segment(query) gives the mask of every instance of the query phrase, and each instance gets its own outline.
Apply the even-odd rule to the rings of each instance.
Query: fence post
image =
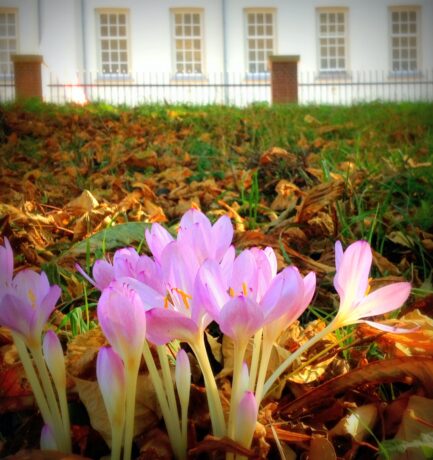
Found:
[[[12,55],[11,59],[14,64],[15,94],[16,99],[32,98],[35,97],[42,100],[42,87],[41,66],[43,57],[39,55]]]
[[[298,64],[300,57],[299,55],[275,55],[270,57],[271,81],[271,85],[272,103],[298,103]]]

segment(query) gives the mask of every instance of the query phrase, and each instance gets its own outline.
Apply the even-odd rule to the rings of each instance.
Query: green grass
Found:
[[[155,152],[158,158],[170,156],[180,161],[186,153],[191,157],[189,183],[209,179],[222,181],[233,171],[246,171],[254,178],[247,190],[242,183],[235,184],[240,202],[240,213],[246,220],[248,229],[260,228],[268,218],[260,212],[269,206],[275,195],[275,186],[279,179],[286,179],[305,191],[321,182],[307,168],[315,168],[323,173],[322,182],[330,182],[337,174],[345,181],[345,197],[335,203],[338,222],[336,236],[346,243],[360,238],[368,240],[377,251],[387,254],[396,264],[404,251],[411,250],[406,257],[406,276],[415,268],[421,279],[429,278],[433,265],[432,256],[423,246],[422,239],[433,232],[433,214],[430,209],[433,201],[433,105],[429,103],[373,103],[350,106],[309,106],[256,104],[246,108],[215,106],[177,106],[151,105],[132,108],[94,104],[85,106],[42,104],[34,100],[23,104],[3,106],[4,115],[13,114],[21,120],[31,119],[32,123],[19,136],[17,146],[4,143],[1,154],[5,159],[18,151],[29,160],[29,167],[44,169],[47,138],[54,139],[64,153],[63,165],[83,169],[72,182],[74,193],[85,188],[98,191],[92,177],[103,169],[107,175],[124,177],[129,191],[136,172],[150,178],[156,172],[153,166],[143,169],[125,166],[123,159],[135,153]],[[267,166],[260,164],[261,155],[272,147],[283,148],[297,160],[289,167],[285,161]],[[410,248],[398,246],[388,238],[392,231],[410,235]],[[37,183],[42,189],[45,182],[52,186],[52,170],[37,179]],[[3,140],[15,129],[2,119]],[[358,173],[352,177],[346,168],[350,162]],[[109,198],[111,191],[99,188],[100,197]],[[15,170],[17,165],[12,162],[8,165]],[[48,201],[48,195],[44,194],[44,201]],[[222,198],[227,191],[223,188]]]

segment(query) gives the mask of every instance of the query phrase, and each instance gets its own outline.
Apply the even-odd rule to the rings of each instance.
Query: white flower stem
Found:
[[[181,401],[181,426],[182,448],[182,452],[185,452],[185,458],[187,457],[186,452],[187,454],[188,442],[188,412],[189,402]]]
[[[54,430],[54,425],[51,413],[44,393],[41,384],[33,366],[30,355],[24,342],[17,334],[12,333],[13,339],[17,349],[20,359],[22,363],[28,380],[30,384],[38,406],[45,424],[49,425],[52,430]]]
[[[171,374],[168,360],[165,345],[160,345],[162,346],[157,346],[157,351],[161,367],[165,391],[170,410],[173,417],[179,420],[179,416],[174,387],[172,376]]]
[[[158,370],[155,364],[153,356],[147,341],[144,342],[143,354],[156,394],[162,413],[171,445],[174,451],[175,457],[180,460],[186,458],[186,451],[183,450],[182,442],[180,433],[179,420],[173,418],[171,413],[163,383]]]
[[[172,375],[170,369],[167,353],[166,346],[157,346],[157,352],[161,366],[163,382],[170,413],[170,417],[173,422],[173,428],[176,424],[176,432],[177,444],[179,444],[176,449],[178,458],[186,458],[186,444],[184,445],[181,426],[180,425],[181,421],[180,421],[178,408],[175,393]]]
[[[224,437],[226,433],[226,426],[221,401],[213,372],[209,360],[202,334],[199,339],[193,342],[189,343],[197,359],[202,372],[205,384],[209,409],[213,430],[214,437]]]
[[[236,441],[236,418],[240,399],[239,388],[242,366],[247,345],[247,342],[243,343],[239,343],[238,341],[234,341],[233,368],[232,385],[230,405],[230,409],[227,433],[229,438]],[[226,458],[227,460],[231,460],[237,457],[232,453],[227,453]]]
[[[69,452],[73,451],[72,450],[71,439],[70,428],[70,424],[69,411],[66,393],[66,387],[64,386],[62,387],[56,386],[58,396],[60,405],[61,414],[66,441],[68,445]]]
[[[262,350],[262,354],[261,358],[260,363],[255,394],[257,405],[259,407],[263,397],[263,391],[271,354],[273,345],[273,342],[272,338],[266,337],[266,334],[264,334],[263,339]]]
[[[120,460],[121,456],[122,441],[124,432],[124,426],[125,425],[121,424],[117,426],[116,425],[112,425],[112,429],[111,434],[112,434],[111,445],[111,460]]]
[[[137,359],[125,362],[126,378],[126,387],[127,391],[126,396],[125,425],[123,460],[131,460],[132,444],[134,433],[135,410],[136,400],[136,393],[138,373],[141,354]]]
[[[261,329],[254,335],[252,357],[250,371],[249,383],[249,387],[250,391],[254,391],[254,388],[256,383],[258,367],[260,359],[260,355],[262,342],[263,329]]]
[[[265,383],[263,393],[263,397],[268,393],[272,386],[275,382],[287,369],[293,362],[297,359],[307,350],[312,346],[319,341],[325,336],[330,333],[338,327],[334,324],[335,320],[326,326],[323,330],[319,332],[308,341],[298,348],[295,352],[290,355],[286,359],[273,373],[268,379]]]
[[[44,360],[40,344],[30,345],[30,350],[37,368],[48,403],[54,424],[52,428],[56,436],[59,449],[66,453],[71,453],[71,447],[70,432],[67,433],[60,413],[59,404],[56,397],[50,375],[49,374],[45,360]]]

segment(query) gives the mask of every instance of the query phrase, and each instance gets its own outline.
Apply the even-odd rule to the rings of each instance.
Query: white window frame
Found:
[[[14,15],[15,19],[14,18],[15,34],[10,36],[8,31],[4,36],[0,36],[0,40],[5,40],[9,42],[11,40],[15,40],[15,49],[11,49],[9,45],[4,48],[0,50],[0,53],[4,53],[8,56],[6,60],[0,60],[0,78],[4,80],[7,79],[14,79],[14,68],[13,64],[11,60],[11,56],[18,53],[19,47],[19,18],[18,9],[14,8],[0,8],[0,14],[10,15],[9,14]],[[6,72],[3,72],[1,66],[2,68],[5,63],[8,68]],[[5,23],[6,28],[9,24]]]
[[[205,74],[204,35],[204,8],[170,8],[171,26],[172,48],[172,64],[173,74],[175,79],[202,80]],[[176,20],[176,15],[188,15],[193,15],[197,14],[199,17],[199,35],[195,35],[193,30],[194,26],[193,22],[187,24],[183,22],[177,25]],[[192,48],[190,52],[185,48],[179,52],[177,48],[177,40],[200,40],[199,48]],[[200,71],[196,72],[193,68],[191,72],[179,70],[179,67],[183,65],[185,67],[189,65],[193,67],[197,62],[200,66]],[[191,26],[191,34],[185,34],[187,26]],[[194,56],[196,52],[200,52],[200,59],[196,60]],[[184,33],[178,33],[177,26],[181,26]],[[179,61],[177,56],[183,53],[183,59]],[[191,53],[190,59],[188,59],[188,53]]]
[[[317,35],[317,63],[320,76],[331,75],[329,76],[347,75],[349,71],[349,35],[348,31],[349,27],[349,9],[344,7],[337,7],[333,8],[316,8]],[[335,22],[336,30],[325,33],[321,29],[321,14],[336,15],[343,14],[344,31],[342,32],[337,30],[338,21]],[[323,40],[334,40],[334,43],[324,46]],[[341,66],[338,61],[344,59],[344,66]],[[326,55],[322,55],[322,51],[326,48]],[[325,59],[327,62],[327,66],[322,66]],[[343,54],[339,54],[341,46],[343,49]],[[342,39],[343,45],[337,42]],[[334,60],[336,65],[332,65]],[[327,22],[329,27],[330,22]]]
[[[275,54],[276,46],[276,8],[244,8],[245,50],[246,75],[250,78],[258,77],[259,78],[269,78],[270,71],[269,68],[269,56]],[[255,34],[250,35],[249,26],[250,26],[249,19],[249,14],[270,14],[272,19],[272,34],[268,35],[265,28],[267,24],[264,21],[263,25],[264,29],[262,34],[257,33],[259,26],[257,22],[255,24],[256,30]],[[256,54],[261,51],[258,46],[252,49],[250,47],[250,40],[272,40],[272,47],[269,52],[267,47],[263,50],[265,58],[252,60],[251,57],[251,52]],[[256,66],[264,65],[264,70],[251,70],[251,65]]]
[[[105,79],[121,79],[130,78],[131,72],[130,32],[129,9],[98,9],[95,10],[96,14],[96,28],[97,38],[98,60],[98,78]],[[126,35],[109,35],[103,36],[101,28],[104,24],[101,24],[101,15],[118,15],[122,14],[125,15],[125,21]],[[117,50],[119,57],[117,61],[112,61],[110,56],[108,61],[103,61],[102,53],[107,52],[109,55],[111,51],[110,44],[108,49],[103,49],[102,44],[103,40],[118,41],[117,46],[118,46]],[[108,63],[110,67],[116,63],[120,66],[125,63],[127,67],[126,72],[104,72],[104,65]],[[120,40],[126,40],[126,50],[121,50],[119,46]],[[120,59],[120,52],[126,52],[126,61]],[[109,30],[109,23],[107,23],[108,32]],[[115,24],[120,27],[118,22]]]
[[[417,5],[402,5],[400,6],[393,6],[389,8],[389,54],[390,64],[389,66],[391,75],[397,76],[396,75],[408,76],[420,74],[421,65],[421,35],[420,31],[421,27],[421,7]],[[410,30],[394,32],[394,22],[393,17],[394,13],[400,14],[405,12],[409,14],[415,12],[415,18],[416,32],[411,32]],[[400,45],[398,49],[394,49],[394,39],[402,39],[400,43],[406,38],[405,46]],[[411,52],[413,49],[409,43],[411,38],[415,38],[415,56],[411,56]],[[394,68],[395,59],[400,64],[400,68]],[[410,62],[415,60],[415,68],[410,68]],[[407,69],[401,68],[406,66],[403,64],[407,62]],[[399,57],[395,57],[398,53]],[[408,27],[410,22],[408,21]]]

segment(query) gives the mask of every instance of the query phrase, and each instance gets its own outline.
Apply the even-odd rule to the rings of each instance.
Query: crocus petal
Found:
[[[145,309],[149,310],[156,307],[164,307],[165,296],[148,285],[139,281],[135,278],[125,277],[126,278],[121,278],[117,281],[125,283],[135,290],[139,296],[142,302]]]
[[[221,272],[224,279],[227,285],[229,281],[232,277],[233,271],[233,265],[235,258],[236,254],[234,246],[229,246],[229,247],[222,258],[221,263],[220,261]]]
[[[276,277],[277,271],[277,260],[276,255],[274,249],[270,247],[266,247],[263,251],[266,256],[268,259],[271,268],[272,278]]]
[[[221,310],[218,321],[221,331],[233,340],[241,342],[248,341],[257,331],[263,327],[264,321],[264,315],[260,306],[258,303],[244,296],[239,296],[229,300]]]
[[[184,293],[191,295],[193,290],[195,277],[199,268],[198,260],[194,256],[193,250],[187,245],[182,245],[177,241],[168,244],[162,253],[161,262],[162,270],[164,274],[164,278],[169,288],[181,289]]]
[[[207,260],[201,267],[196,276],[193,299],[193,304],[199,306],[203,306],[213,320],[217,320],[221,309],[228,301],[230,297],[227,293],[227,287],[220,266],[214,260]]]
[[[243,250],[236,258],[233,264],[233,273],[230,285],[236,295],[242,294],[252,296],[252,298],[256,299],[258,284],[258,272],[256,263],[256,259],[250,250]]]
[[[359,321],[359,323],[364,323],[370,325],[370,326],[382,331],[386,332],[395,333],[411,333],[415,332],[419,330],[419,326],[411,329],[399,328],[394,326],[382,324],[382,323],[371,321],[365,320],[361,320],[363,321]]]
[[[55,285],[50,286],[49,290],[45,297],[42,300],[39,306],[35,310],[32,321],[33,327],[34,328],[41,331],[48,320],[51,314],[54,310],[57,302],[59,299],[61,294],[61,290],[59,286]]]
[[[94,264],[92,273],[94,278],[95,286],[101,291],[105,289],[115,277],[114,272],[114,268],[112,264],[107,261],[103,259],[99,259]]]
[[[258,407],[254,393],[250,391],[246,391],[240,400],[236,414],[236,419],[235,440],[244,447],[249,448],[251,444],[256,426],[258,411]]]
[[[304,294],[303,303],[305,306],[305,308],[310,304],[314,295],[316,287],[316,275],[314,272],[310,272],[303,278],[304,286]]]
[[[75,267],[78,272],[92,285],[96,287],[96,283],[84,270],[78,263],[75,263]]]
[[[406,282],[401,282],[397,283],[393,283],[378,289],[366,296],[354,310],[353,313],[357,318],[363,318],[371,316],[375,316],[387,313],[401,307],[410,295],[411,287],[410,283]]]
[[[146,310],[137,292],[125,283],[115,280],[103,291],[98,303],[97,310],[97,314],[100,325],[104,334],[114,349],[121,357],[125,363],[129,360],[135,360],[141,355],[146,333]]]
[[[98,353],[96,367],[97,378],[109,419],[112,426],[121,427],[125,418],[126,385],[125,368],[121,358],[111,347],[102,347]]]
[[[338,240],[335,244],[335,260],[336,270],[338,271],[341,265],[341,263],[343,256],[344,251],[343,250],[342,243],[339,241]]]
[[[213,250],[211,256],[218,261],[220,261],[230,246],[233,238],[233,226],[229,217],[227,216],[221,216],[216,222],[213,226],[211,232],[211,242]]]
[[[201,212],[195,209],[189,209],[183,216],[179,224],[179,230],[177,239],[180,244],[186,244],[192,248],[194,248],[194,252],[198,258],[199,261],[202,262],[213,255],[211,249],[213,247],[213,243],[211,235],[212,227],[208,218]]]
[[[57,388],[60,389],[66,389],[66,383],[65,360],[61,344],[57,334],[50,329],[45,335],[43,341],[43,350],[44,358]]]
[[[372,262],[372,252],[369,244],[365,241],[357,241],[349,246],[344,253],[339,263],[339,267],[334,278],[334,285],[341,299],[341,308],[345,309],[350,307],[353,302],[361,300],[365,294],[368,287],[369,274]]]
[[[113,262],[114,276],[115,278],[128,277],[126,276],[134,277],[136,274],[136,268],[139,258],[137,251],[133,248],[123,248],[116,251],[113,258]]]
[[[50,450],[57,451],[58,447],[56,441],[53,431],[49,425],[45,424],[41,430],[40,445],[41,450]]]
[[[176,311],[166,309],[156,308],[147,312],[147,339],[156,345],[163,345],[175,339],[189,343],[195,341],[200,332],[196,323],[191,319]]]
[[[162,270],[160,264],[157,264],[152,258],[145,255],[141,255],[139,259],[136,266],[136,279],[148,285],[158,292],[163,293],[165,292],[165,288],[164,283]]]
[[[6,293],[0,300],[0,324],[9,328],[13,331],[21,335],[24,341],[27,342],[33,334],[31,334],[31,323],[34,311],[30,302],[10,293]]]
[[[14,263],[13,252],[9,241],[5,236],[4,241],[4,246],[0,246],[0,268],[1,266],[0,275],[0,298],[4,288],[11,285],[13,276],[13,267]]]
[[[26,269],[21,271],[14,277],[12,285],[16,292],[16,295],[26,299],[36,308],[48,293],[50,289],[49,281],[44,271],[39,274],[29,269]]]
[[[157,223],[153,223],[150,229],[146,229],[145,234],[145,238],[149,249],[157,262],[159,262],[161,258],[162,252],[167,245],[174,239],[169,232],[163,227]]]
[[[259,303],[260,301],[267,290],[272,280],[276,275],[276,267],[273,266],[274,262],[274,257],[276,262],[275,254],[273,254],[273,250],[270,248],[266,248],[266,251],[259,248],[251,248],[250,251],[254,257],[256,262],[257,274],[257,288],[256,299]]]
[[[275,277],[262,300],[261,304],[267,323],[275,320],[282,316],[291,312],[294,316],[292,321],[298,317],[303,312],[299,310],[299,306],[303,306],[304,290],[304,285],[303,280],[296,268],[292,267],[288,267]]]

